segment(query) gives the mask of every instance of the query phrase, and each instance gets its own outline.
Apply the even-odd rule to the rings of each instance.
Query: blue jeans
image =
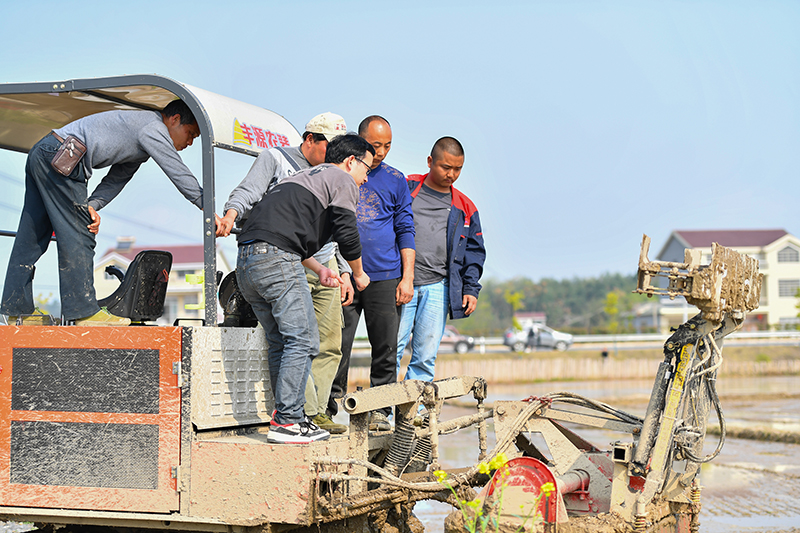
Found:
[[[304,420],[305,389],[313,359],[319,351],[319,336],[311,294],[306,278],[306,274],[299,255],[285,251],[266,243],[260,242],[240,246],[237,261],[237,280],[243,295],[251,306],[264,330],[268,345],[268,362],[271,384],[276,406],[275,421],[280,424],[300,423]]]
[[[78,164],[69,177],[61,175],[51,167],[51,161],[61,143],[51,135],[47,135],[30,150],[26,164],[25,192],[24,203],[16,236],[8,264],[0,312],[9,315],[31,314],[35,308],[32,291],[35,264],[47,249],[54,231],[58,255],[61,314],[68,320],[84,318],[95,314],[99,309],[93,284],[93,260],[96,237],[86,227],[92,222],[88,209],[86,180],[83,164]]]
[[[414,334],[411,340],[412,354],[405,378],[426,381],[433,381],[435,373],[435,363],[439,347],[445,328],[449,305],[448,283],[446,278],[436,283],[414,287],[414,293],[410,302],[402,306],[400,325],[398,335],[397,368],[398,376],[400,371],[400,361],[412,333]]]

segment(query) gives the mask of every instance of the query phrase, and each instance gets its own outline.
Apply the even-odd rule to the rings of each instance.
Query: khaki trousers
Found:
[[[312,418],[318,414],[325,414],[332,384],[337,372],[342,356],[341,348],[343,323],[340,288],[323,287],[317,275],[310,270],[306,268],[306,276],[311,293],[319,330],[319,353],[312,361],[311,371],[305,388],[305,414]],[[325,266],[338,273],[337,263],[334,256]]]

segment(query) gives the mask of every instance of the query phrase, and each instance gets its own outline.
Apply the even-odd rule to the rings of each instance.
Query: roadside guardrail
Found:
[[[631,334],[609,335],[574,335],[573,345],[586,344],[611,344],[615,343],[619,344],[641,342],[656,342],[661,343],[665,342],[671,333],[665,334]],[[729,335],[726,339],[727,341],[736,340],[781,340],[787,342],[800,341],[800,331],[769,331],[739,332]],[[486,347],[503,346],[503,337],[475,337],[476,350],[482,345]],[[353,345],[353,349],[366,349],[370,348],[369,340],[364,339],[357,339]]]
[[[658,341],[665,342],[671,333],[664,334],[631,334],[609,335],[576,335],[573,340],[574,344],[585,343],[593,343],[616,342],[620,343],[625,342],[649,342]],[[744,332],[737,332],[727,336],[726,340],[733,339],[795,339],[800,340],[800,331],[790,331],[766,331]]]

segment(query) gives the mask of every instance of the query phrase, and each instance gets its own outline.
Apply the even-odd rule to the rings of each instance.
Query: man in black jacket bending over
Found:
[[[331,238],[339,244],[341,254],[353,268],[353,279],[358,289],[363,290],[370,282],[361,264],[361,245],[356,223],[356,206],[359,196],[357,187],[366,182],[374,154],[374,148],[362,138],[354,135],[343,135],[329,142],[324,164],[297,173],[281,181],[253,208],[240,236],[237,263],[237,279],[243,295],[252,307],[264,330],[268,343],[268,364],[276,406],[267,440],[274,443],[306,443],[329,438],[329,433],[312,423],[303,411],[305,385],[309,375],[312,358],[318,353],[319,337],[314,309],[303,266],[310,268],[318,275],[323,285],[335,287],[341,280],[335,272],[323,266],[311,257]]]

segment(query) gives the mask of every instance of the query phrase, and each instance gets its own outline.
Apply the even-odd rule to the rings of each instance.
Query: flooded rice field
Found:
[[[800,443],[800,376],[731,378],[718,381],[718,386],[724,417],[732,434],[738,429],[751,429],[766,436],[785,435],[796,437],[788,440],[793,443],[735,438],[728,437],[719,456],[701,468],[700,481],[702,488],[701,533],[788,532],[800,533]],[[557,382],[509,386],[490,386],[488,401],[521,399],[533,395],[540,396],[552,392],[568,391],[605,402],[639,416],[644,416],[653,381],[635,380],[631,381]],[[442,438],[441,463],[446,468],[469,465],[477,462],[477,432],[469,430]],[[447,505],[434,502],[422,502],[416,505],[415,513],[425,525],[427,533],[443,532],[443,520],[453,509]],[[577,433],[602,449],[608,449],[611,442],[624,439],[621,433],[578,427]],[[467,412],[464,408],[446,404],[443,414],[444,419],[462,415]],[[717,445],[717,435],[707,435],[705,453],[711,453]],[[716,415],[712,415],[708,427],[717,425]]]

